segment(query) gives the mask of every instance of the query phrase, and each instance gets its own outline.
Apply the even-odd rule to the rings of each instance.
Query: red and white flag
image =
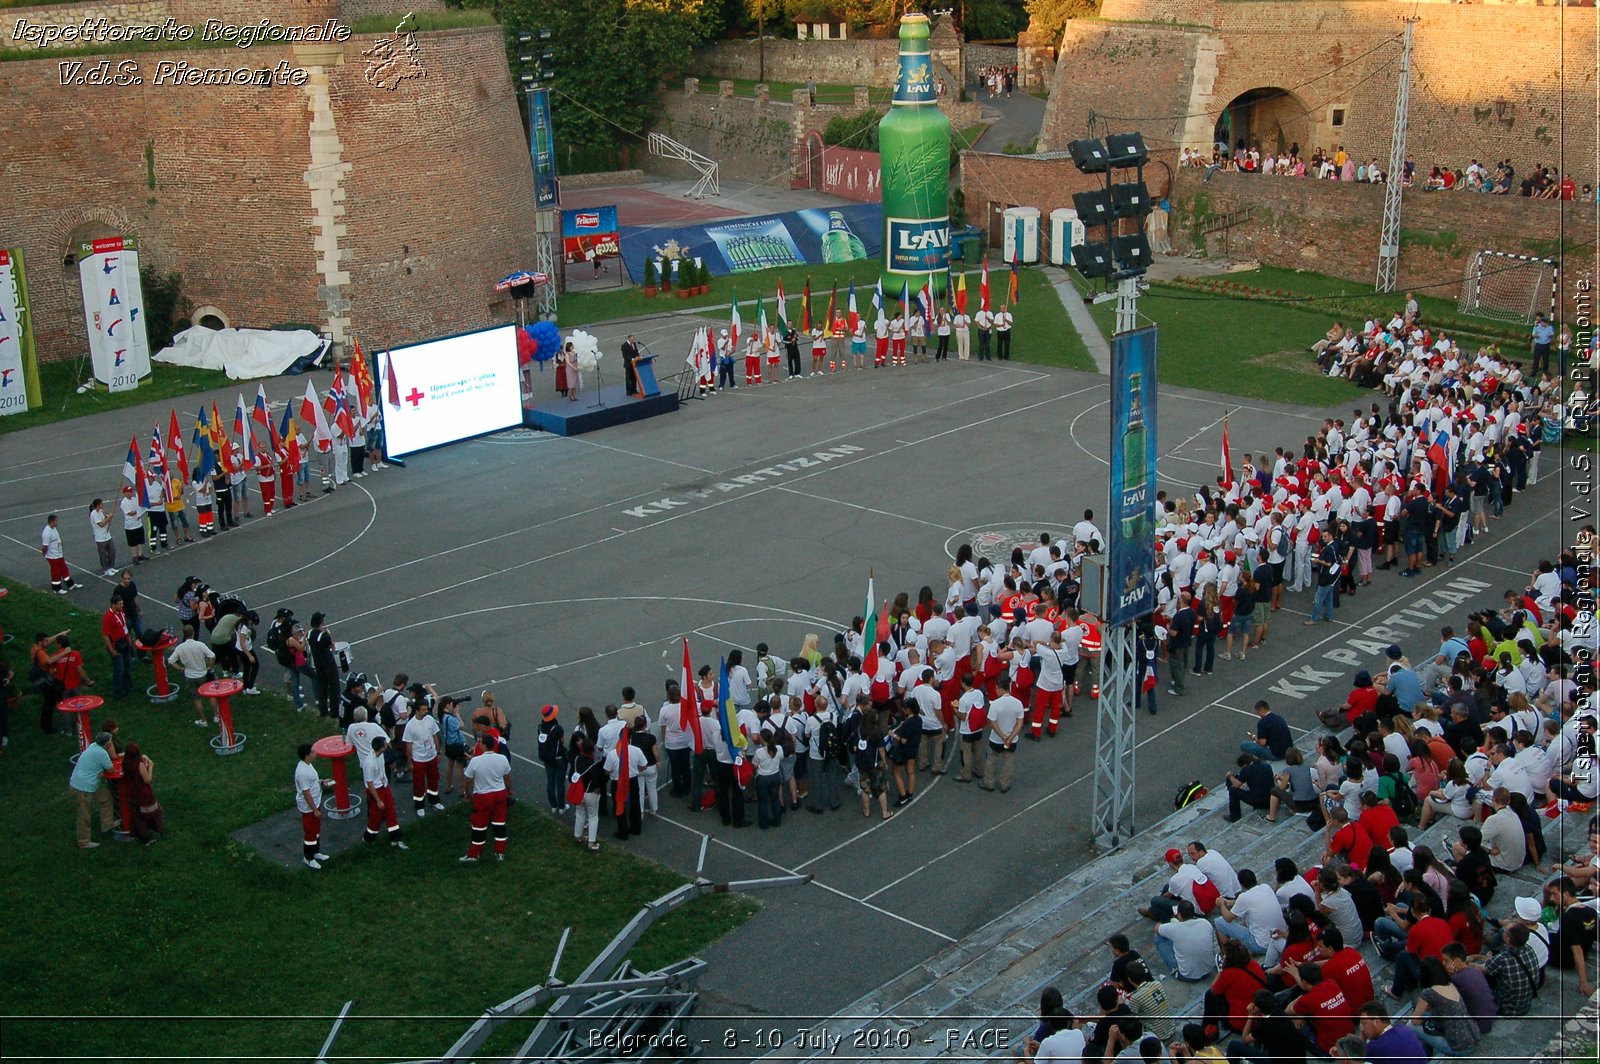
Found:
[[[980,298],[980,310],[990,311],[990,291],[989,274],[986,257],[982,262],[979,288]]]
[[[691,732],[694,739],[694,751],[701,752],[705,746],[701,727],[697,691],[694,680],[686,636],[683,641],[683,655],[682,672],[680,680],[680,729]]]
[[[331,449],[332,437],[330,428],[322,407],[318,401],[313,382],[308,381],[305,394],[302,398],[300,416],[313,430],[313,440],[317,451],[326,452]]]
[[[401,404],[399,388],[395,375],[392,360],[392,348],[386,354],[383,365],[383,373],[385,381],[386,400],[391,407],[398,409]]]

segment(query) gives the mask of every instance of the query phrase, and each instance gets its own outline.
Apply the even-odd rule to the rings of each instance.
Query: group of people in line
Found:
[[[1389,178],[1376,158],[1359,161],[1339,144],[1331,154],[1318,146],[1309,158],[1302,158],[1298,141],[1284,149],[1263,151],[1259,145],[1250,145],[1241,139],[1230,149],[1224,141],[1213,144],[1209,155],[1201,148],[1183,148],[1180,152],[1179,166],[1207,169],[1207,178],[1219,171],[1318,179],[1367,184],[1384,184]],[[1509,158],[1494,165],[1492,169],[1473,159],[1466,168],[1434,165],[1419,187],[1426,191],[1467,191],[1495,194],[1568,201],[1594,202],[1595,186],[1586,182],[1580,191],[1572,174],[1561,175],[1556,168],[1537,163],[1518,183],[1516,170]],[[1409,157],[1401,166],[1400,183],[1407,188],[1417,185],[1417,166]]]

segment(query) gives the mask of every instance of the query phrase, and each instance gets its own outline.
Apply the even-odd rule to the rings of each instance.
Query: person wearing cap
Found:
[[[405,722],[401,735],[410,764],[414,812],[419,819],[425,816],[425,803],[441,813],[445,808],[440,796],[439,737],[441,733],[440,725],[433,715],[430,701],[426,697],[414,701],[409,719]]]
[[[734,361],[734,342],[727,327],[719,331],[715,346],[715,359],[717,374],[717,380],[713,392],[718,388],[733,388],[735,385],[733,369]]]
[[[470,794],[471,806],[470,824],[471,836],[468,852],[459,859],[462,863],[474,863],[479,860],[491,829],[494,835],[494,850],[497,860],[504,860],[508,840],[507,811],[511,790],[511,763],[504,753],[499,752],[499,734],[493,728],[485,730],[483,747],[471,759],[464,770],[465,786]]]
[[[368,801],[367,810],[367,823],[363,837],[364,843],[371,844],[378,838],[380,825],[386,826],[389,843],[402,850],[410,849],[402,839],[394,796],[388,779],[385,754],[388,744],[382,733],[372,737],[370,750],[359,759]]]
[[[561,814],[569,808],[565,798],[566,768],[566,756],[564,742],[564,727],[558,720],[559,708],[552,704],[546,704],[541,711],[541,719],[537,734],[537,756],[546,773],[546,793],[547,803],[552,813]]]
[[[1176,848],[1169,848],[1163,857],[1171,873],[1163,892],[1153,897],[1148,906],[1138,910],[1141,916],[1163,923],[1171,919],[1180,899],[1195,905],[1194,884],[1208,881],[1206,875],[1195,865],[1185,863],[1183,852]]]
[[[80,754],[69,778],[69,792],[75,803],[76,811],[76,838],[80,849],[95,849],[100,844],[91,839],[90,823],[91,811],[98,812],[101,833],[110,835],[116,826],[112,797],[103,774],[113,770],[111,751],[114,736],[108,730],[96,734],[95,741]]]

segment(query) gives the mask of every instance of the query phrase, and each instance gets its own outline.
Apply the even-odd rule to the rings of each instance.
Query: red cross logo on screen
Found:
[[[406,401],[410,402],[414,409],[418,407],[425,394],[414,387],[410,393],[405,396]]]

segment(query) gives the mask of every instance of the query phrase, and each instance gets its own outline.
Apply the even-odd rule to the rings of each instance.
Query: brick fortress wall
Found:
[[[512,313],[491,291],[494,279],[533,262],[533,208],[527,149],[498,26],[420,34],[420,59],[426,74],[385,90],[366,82],[363,52],[382,38],[358,35],[341,44],[110,54],[107,59],[138,62],[143,85],[64,87],[55,59],[0,63],[0,141],[6,142],[7,242],[27,253],[39,351],[44,359],[78,357],[86,347],[77,270],[61,263],[75,241],[113,233],[136,235],[147,263],[183,275],[183,293],[193,306],[214,305],[237,327],[304,322],[344,341],[355,335],[372,347],[485,326]],[[307,72],[307,84],[263,87],[154,85],[155,64],[166,59],[206,67],[269,69],[280,62]],[[304,21],[305,4],[272,6],[289,25]],[[240,22],[272,16],[247,6],[226,16]],[[70,8],[34,9],[41,21]]]
[[[1278,116],[1305,153],[1341,142],[1357,159],[1388,159],[1400,45],[1379,43],[1403,31],[1402,16],[1417,13],[1408,147],[1418,167],[1508,158],[1523,172],[1536,163],[1560,165],[1563,110],[1565,114],[1565,159],[1581,183],[1594,181],[1595,127],[1582,102],[1595,100],[1597,70],[1596,21],[1592,10],[1511,4],[1469,5],[1312,0],[1241,2],[1205,0],[1106,0],[1102,20],[1072,20],[1064,34],[1040,149],[1057,150],[1084,134],[1091,111],[1097,116],[1095,134],[1138,127],[1152,144],[1209,148],[1216,114],[1241,94],[1258,88],[1289,91]],[[1332,127],[1334,106],[1344,109],[1344,126]]]

